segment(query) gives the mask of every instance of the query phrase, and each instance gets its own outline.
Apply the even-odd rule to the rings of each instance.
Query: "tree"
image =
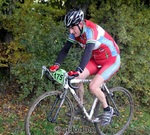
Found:
[[[63,23],[63,19],[66,12],[72,8],[79,6],[84,9],[86,14],[86,18],[90,19],[99,24],[109,32],[115,39],[119,45],[121,50],[122,64],[117,76],[111,79],[111,86],[115,85],[120,85],[131,90],[137,98],[144,103],[149,104],[149,96],[150,80],[148,75],[150,66],[149,63],[149,55],[148,50],[150,50],[149,39],[149,24],[150,17],[149,8],[146,0],[145,1],[139,0],[132,1],[128,0],[127,1],[123,0],[107,0],[109,1],[101,0],[93,0],[95,1],[87,0],[74,0],[76,1],[62,0],[49,0],[40,2],[26,1],[15,1],[15,3],[8,3],[4,9],[9,9],[11,6],[11,15],[0,14],[0,28],[9,32],[13,34],[13,40],[8,43],[0,44],[1,52],[1,56],[0,58],[1,64],[7,64],[11,65],[11,72],[14,81],[22,88],[19,92],[23,97],[27,97],[29,95],[39,94],[43,91],[53,87],[51,84],[48,88],[44,82],[39,79],[40,75],[41,65],[49,65],[53,63],[60,49],[64,44],[66,36],[68,32],[65,28]],[[78,65],[78,60],[82,54],[77,50],[80,48],[73,48],[64,62],[62,68],[69,70],[74,66]],[[0,5],[2,6],[3,2],[1,2]],[[74,1],[74,4],[70,3]]]

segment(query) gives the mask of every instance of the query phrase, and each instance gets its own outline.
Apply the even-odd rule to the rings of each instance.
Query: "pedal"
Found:
[[[99,123],[101,120],[98,118],[94,118],[96,119],[92,120],[92,123]]]
[[[93,121],[92,119],[92,122],[95,123],[101,122],[102,116],[102,114],[101,114],[97,116],[96,117]]]

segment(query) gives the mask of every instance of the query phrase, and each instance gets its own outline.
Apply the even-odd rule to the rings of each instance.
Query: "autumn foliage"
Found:
[[[2,9],[0,16],[0,30],[4,29],[10,37],[8,39],[2,40],[4,38],[1,32],[0,53],[0,68],[6,67],[9,68],[9,73],[8,78],[19,86],[18,92],[20,96],[18,97],[21,99],[38,95],[44,91],[48,91],[55,88],[53,85],[40,79],[42,65],[52,65],[60,49],[64,44],[68,32],[64,26],[63,19],[66,12],[65,5],[58,7],[54,1],[51,3],[38,3],[27,1],[24,3],[16,2],[12,3],[5,0],[5,3],[0,2]],[[86,14],[88,18],[102,26],[105,29],[115,38],[121,50],[121,67],[116,76],[112,78],[109,84],[111,86],[123,86],[131,91],[137,101],[149,106],[150,102],[149,98],[150,94],[150,52],[149,54],[150,46],[150,11],[147,3],[141,0],[134,1],[116,0],[100,1],[94,0],[96,1],[89,1],[89,5]],[[78,64],[82,52],[80,48],[74,47],[69,53],[62,66],[65,70],[75,69]],[[76,1],[82,5],[85,1],[80,2]]]

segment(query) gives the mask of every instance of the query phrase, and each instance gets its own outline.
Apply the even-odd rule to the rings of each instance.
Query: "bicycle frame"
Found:
[[[98,101],[98,99],[96,96],[93,103],[89,114],[88,113],[84,106],[81,102],[79,97],[78,96],[75,91],[75,89],[74,89],[71,87],[70,87],[68,83],[65,83],[64,86],[65,89],[69,89],[69,90],[74,98],[78,104],[79,106],[82,110],[84,114],[90,122],[91,120],[92,122],[92,117],[94,113],[94,110]],[[90,79],[79,79],[73,78],[75,79],[71,79],[70,83],[72,84],[75,83],[77,84],[82,83],[89,82],[92,80]]]
[[[75,91],[75,87],[74,90],[71,85],[71,88],[68,84],[68,83],[64,85],[64,89],[66,87],[68,89],[69,89],[74,98],[77,102],[79,106],[83,111],[83,112],[89,121],[94,122],[96,121],[92,120],[92,117],[94,113],[94,110],[98,101],[98,99],[96,96],[93,103],[91,109],[90,113],[88,114],[85,108],[82,104],[79,97],[78,96]],[[113,99],[112,98],[113,94],[109,91],[105,83],[104,82],[101,86],[102,89],[105,90],[111,101],[114,105],[115,112],[118,117],[120,114],[116,105]],[[91,82],[91,79],[77,79],[75,78],[70,81],[71,84],[75,83],[77,84],[82,83],[86,83]]]
[[[57,117],[58,114],[61,108],[61,107],[63,104],[65,100],[66,94],[67,96],[67,91],[65,91],[58,97],[57,97],[51,109],[49,115],[48,113],[47,119],[48,121],[54,123],[56,121]],[[52,119],[51,116],[54,110],[55,106],[58,102],[59,99],[62,99],[60,103],[58,108],[57,109],[56,113]]]
[[[76,89],[78,88],[74,86],[71,84],[88,83],[92,81],[91,79],[80,79],[72,77],[70,79],[67,73],[66,73],[64,77],[64,81],[62,85],[63,85],[64,89],[64,92],[61,94],[62,100],[60,103],[59,107],[58,107],[55,117],[50,121],[55,121],[57,117],[57,115],[59,111],[65,100],[65,98],[67,94],[68,90],[69,90],[72,95],[77,103],[78,103],[79,107],[81,108],[84,114],[88,121],[89,120],[91,122],[95,122],[95,120],[92,120],[92,117],[94,113],[94,110],[98,101],[99,101],[97,97],[95,97],[94,101],[91,107],[90,113],[88,113],[84,106],[81,102],[79,97],[78,96],[75,91],[75,89]],[[116,115],[119,115],[119,112],[111,96],[112,96],[112,92],[111,94],[107,87],[105,83],[104,82],[101,86],[101,88],[105,90],[107,93],[109,97],[113,103],[115,107],[116,113]],[[52,77],[52,73],[45,67],[47,66],[43,66],[42,69],[42,75],[43,77],[43,73],[46,72],[48,72]],[[50,78],[49,80],[51,80]]]

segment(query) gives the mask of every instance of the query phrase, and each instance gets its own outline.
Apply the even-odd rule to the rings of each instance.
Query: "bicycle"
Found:
[[[56,91],[58,90],[46,92],[40,96],[33,102],[29,108],[25,121],[25,129],[26,135],[51,135],[58,134],[63,135],[73,134],[73,126],[74,116],[73,114],[74,110],[73,101],[69,97],[68,93],[72,93],[71,94],[74,100],[78,105],[82,111],[82,118],[86,119],[90,123],[94,124],[94,129],[96,129],[96,134],[103,135],[122,135],[129,125],[132,119],[133,115],[133,110],[134,108],[132,95],[129,91],[122,87],[117,87],[109,89],[107,88],[106,83],[102,84],[101,89],[105,94],[108,104],[114,108],[114,112],[113,117],[111,122],[108,126],[102,127],[100,124],[100,118],[103,111],[100,101],[95,97],[90,109],[90,111],[86,109],[84,105],[81,103],[80,99],[76,93],[77,86],[73,85],[80,83],[89,83],[92,79],[78,79],[72,76],[68,76],[67,71],[60,69],[53,73],[48,70],[46,66],[42,66],[42,77],[44,73],[49,81],[55,81],[59,83],[63,86],[63,90]],[[70,111],[70,116],[66,115]]]

